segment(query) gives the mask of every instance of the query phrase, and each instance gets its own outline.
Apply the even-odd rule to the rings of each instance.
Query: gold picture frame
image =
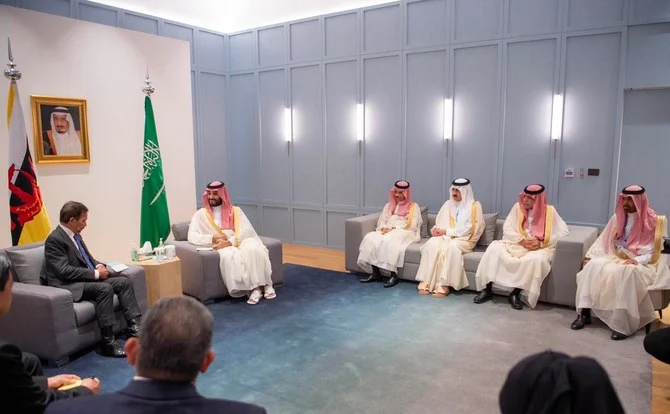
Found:
[[[87,116],[87,101],[84,99],[55,97],[31,95],[31,104],[33,121],[34,145],[37,164],[89,163],[90,157]]]

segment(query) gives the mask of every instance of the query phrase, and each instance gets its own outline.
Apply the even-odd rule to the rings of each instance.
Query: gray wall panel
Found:
[[[272,207],[262,206],[263,235],[267,237],[275,238],[288,243],[291,239],[289,210],[286,208]]]
[[[224,36],[199,30],[197,31],[199,59],[198,60],[199,69],[204,70],[211,70],[220,72],[224,72],[226,70],[225,61],[225,45]]]
[[[112,26],[117,26],[118,22],[118,13],[116,10],[83,2],[78,4],[78,18],[85,21]]]
[[[200,85],[198,105],[200,109],[200,127],[199,156],[196,160],[198,168],[205,183],[217,180],[226,180],[227,149],[225,129],[225,76],[202,73],[200,77]]]
[[[552,104],[555,77],[557,40],[551,39],[507,44],[507,53],[504,142],[502,173],[501,213],[506,215],[514,204],[518,201],[518,194],[527,184],[540,183],[546,186],[550,195],[550,171],[549,167],[551,144],[550,139]]]
[[[604,34],[568,38],[566,46],[565,101],[564,125],[562,146],[561,171],[568,167],[575,168],[578,173],[581,168],[600,168],[600,177],[591,176],[560,179],[558,211],[566,221],[606,224],[609,216],[609,207],[607,201],[610,197],[613,152],[617,129],[617,107],[619,95],[619,70],[621,39],[621,34],[617,33]],[[589,204],[578,200],[593,200]]]
[[[357,12],[340,15],[332,16],[324,18],[325,30],[325,55],[330,58],[346,56],[351,56],[357,54],[359,49],[358,19]]]
[[[294,61],[317,59],[321,57],[321,25],[319,19],[296,23],[289,25],[290,35],[290,58]]]
[[[323,205],[323,99],[321,89],[321,69],[319,65],[291,68],[291,88],[293,124],[294,125],[292,150],[293,184],[293,201]]]
[[[256,80],[254,74],[230,75],[228,101],[236,104],[227,106],[228,132],[230,153],[228,158],[230,166],[230,174],[231,188],[238,199],[259,200],[260,144],[258,110],[258,96],[256,88]]]
[[[126,12],[122,16],[122,27],[128,29],[156,35],[158,34],[158,20]]]
[[[476,196],[485,212],[493,211],[495,198],[495,168],[497,143],[499,134],[499,101],[498,68],[498,47],[494,45],[459,49],[454,51],[454,131],[452,160],[452,173],[454,177],[467,177],[471,179]]]
[[[20,5],[21,7],[37,11],[61,16],[66,17],[70,17],[71,13],[70,6],[70,0],[51,0],[47,1],[43,0],[20,0]]]
[[[625,85],[628,88],[661,87],[670,87],[670,23],[628,27],[627,40],[628,45],[626,59],[627,59]]]
[[[625,97],[622,142],[620,160],[618,191],[627,185],[638,184],[646,188],[651,207],[660,214],[670,215],[670,191],[668,191],[667,178],[670,174],[670,164],[667,159],[670,152],[670,89],[662,90],[632,91],[626,92]]]
[[[399,4],[385,7],[366,10],[363,12],[364,18],[364,52],[380,52],[385,51],[400,50],[402,46],[401,41],[402,26],[401,15],[401,10]]]
[[[189,27],[179,25],[165,22],[162,29],[162,35],[164,36],[189,42],[191,55],[191,62],[194,63],[195,59],[193,43],[193,30]]]
[[[626,16],[625,0],[591,0],[587,1],[581,0],[567,0],[568,14],[567,26],[571,28],[596,28],[623,24]]]
[[[356,105],[358,101],[357,85],[358,67],[357,61],[345,61],[347,62],[330,63],[325,65],[326,105],[325,111],[327,155],[326,160],[326,204],[332,206],[345,206],[358,209],[359,203],[359,158],[356,137]]]
[[[670,21],[670,1],[664,0],[630,0],[631,4],[631,24],[639,22],[656,21]]]
[[[406,153],[407,177],[413,188],[413,198],[421,205],[427,205],[431,211],[437,212],[445,200],[442,194],[444,165],[446,157],[443,129],[444,96],[446,96],[445,73],[447,68],[445,51],[407,54],[406,113]]]
[[[407,45],[410,47],[416,47],[446,44],[448,37],[447,0],[427,0],[407,4]]]
[[[257,205],[235,204],[236,206],[241,208],[253,227],[256,232],[259,233],[261,229],[259,218],[259,209]],[[231,198],[234,199],[234,194],[230,194]]]
[[[258,39],[259,61],[261,66],[272,66],[285,64],[287,60],[286,55],[286,43],[285,30],[284,26],[275,27],[266,29],[262,29],[258,31]]]
[[[370,208],[381,209],[388,199],[388,191],[396,180],[400,179],[401,169],[400,161],[401,143],[402,92],[401,87],[401,59],[398,55],[388,57],[372,58],[364,60],[365,108],[364,192],[364,207]]]
[[[345,222],[347,219],[356,217],[356,214],[335,212],[328,211],[326,214],[327,227],[327,234],[326,247],[343,249],[345,242],[345,233],[344,235]]]
[[[262,199],[267,202],[276,202],[289,203],[289,168],[288,149],[284,134],[284,111],[286,107],[286,83],[284,70],[274,70],[259,73],[260,95],[261,143],[262,156],[261,161],[261,189]]]
[[[257,63],[256,55],[255,36],[255,32],[247,32],[229,36],[229,65],[231,70],[241,70],[255,67]]]
[[[550,33],[560,31],[560,0],[509,0],[508,27],[507,33],[518,35],[524,35]]]
[[[321,210],[315,210],[295,209],[294,207],[293,212],[294,234],[294,241],[298,243],[302,243],[321,246],[323,243],[323,215]]]
[[[466,42],[498,38],[502,35],[501,19],[503,11],[503,0],[454,0],[454,16],[452,20],[454,23],[454,41],[461,42]]]

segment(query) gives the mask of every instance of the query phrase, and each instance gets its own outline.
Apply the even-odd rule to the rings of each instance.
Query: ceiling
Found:
[[[353,9],[390,2],[390,0],[90,0],[95,2],[154,16],[220,32],[229,33],[323,14]]]

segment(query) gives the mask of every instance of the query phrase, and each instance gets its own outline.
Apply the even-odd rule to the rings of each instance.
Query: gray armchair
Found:
[[[188,242],[188,234],[189,220],[172,224],[172,233],[175,239],[166,243],[174,245],[176,253],[181,262],[182,288],[183,292],[204,302],[209,302],[215,299],[227,297],[228,293],[223,283],[219,266],[219,253],[213,250],[205,251],[198,251],[196,246]],[[281,241],[266,237],[259,237],[268,250],[272,269],[271,278],[275,287],[283,282],[283,254]]]
[[[26,245],[1,249],[0,253],[8,257],[14,266],[17,279],[14,284],[12,308],[5,317],[0,318],[0,334],[2,338],[15,344],[25,351],[33,353],[45,360],[51,365],[60,366],[68,362],[71,355],[97,343],[101,338],[93,303],[86,301],[74,303],[71,293],[67,290],[40,284],[40,274],[44,260],[44,247],[42,242]],[[136,297],[140,310],[144,313],[147,308],[147,292],[144,268],[137,266],[131,266],[122,273],[132,281]],[[126,328],[126,322],[120,309],[118,299],[115,294],[114,299],[114,307],[116,311],[116,323],[113,330],[118,333]]]

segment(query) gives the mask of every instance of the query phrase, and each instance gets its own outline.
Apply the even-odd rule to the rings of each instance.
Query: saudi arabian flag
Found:
[[[165,241],[170,232],[170,224],[161,157],[151,100],[148,95],[145,99],[145,125],[143,159],[143,179],[141,213],[140,246],[149,240],[154,248],[159,244],[161,238]]]

